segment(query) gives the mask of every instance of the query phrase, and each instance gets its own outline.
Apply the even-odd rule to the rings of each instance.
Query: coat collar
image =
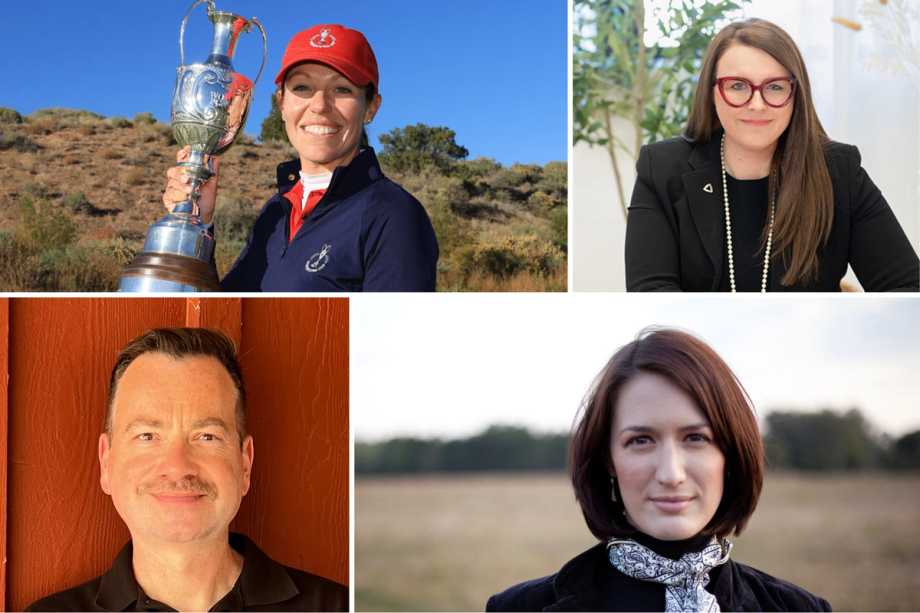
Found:
[[[336,167],[326,194],[334,192],[342,197],[346,197],[364,188],[371,183],[383,178],[383,174],[379,166],[374,149],[368,146],[359,153],[348,165]],[[302,168],[300,159],[280,163],[277,167],[277,183],[280,194],[284,194],[300,181],[299,173]]]
[[[688,165],[694,170],[681,174],[684,189],[688,199],[689,207],[693,221],[705,251],[713,264],[715,273],[713,284],[709,291],[716,291],[723,274],[729,274],[722,269],[725,238],[725,223],[724,194],[721,168],[721,145],[722,131],[718,130],[709,142],[705,144],[695,144],[688,159]],[[779,279],[785,274],[785,266],[781,254],[773,253],[770,260],[769,288],[771,292],[784,291]]]
[[[574,558],[564,565],[556,575],[553,584],[556,602],[542,610],[546,611],[596,611],[598,607],[598,595],[594,580],[598,565],[608,562],[606,544],[602,542]],[[717,580],[706,587],[716,598],[723,610],[742,610],[756,605],[757,600],[750,588],[740,576],[740,567],[729,559],[722,567]]]
[[[723,273],[722,266],[725,230],[724,213],[724,196],[721,172],[720,136],[715,136],[708,144],[698,144],[693,147],[688,163],[693,170],[682,174],[682,180],[693,221],[705,251],[714,266],[714,284],[710,291],[715,290]]]

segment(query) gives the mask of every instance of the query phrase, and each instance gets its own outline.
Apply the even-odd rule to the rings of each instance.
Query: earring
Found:
[[[285,121],[286,121],[286,118],[284,114],[282,114],[282,120]]]
[[[616,483],[615,478],[611,478],[611,499],[613,502],[617,502],[616,489]]]

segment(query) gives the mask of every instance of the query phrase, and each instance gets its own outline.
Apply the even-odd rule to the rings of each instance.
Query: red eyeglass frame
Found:
[[[744,78],[730,76],[726,77],[715,78],[713,85],[717,86],[724,102],[728,105],[734,108],[741,108],[750,103],[753,98],[755,91],[759,91],[761,98],[766,105],[775,108],[783,108],[791,102],[795,94],[797,87],[797,79],[794,77],[778,77],[765,80],[759,86]],[[781,80],[788,81],[792,84],[790,94],[785,102],[779,105],[775,105],[767,102],[764,96],[763,88],[769,84]],[[739,81],[746,83],[751,87],[751,93],[749,99],[742,104],[732,104],[727,98],[724,92],[723,83],[728,80]]]

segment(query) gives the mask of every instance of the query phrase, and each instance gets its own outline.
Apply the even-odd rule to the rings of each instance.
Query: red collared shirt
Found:
[[[302,182],[299,181],[283,196],[291,202],[292,206],[289,221],[290,229],[288,239],[288,244],[292,240],[302,225],[305,219],[324,195],[327,189],[311,191],[308,195],[306,203],[301,209],[304,188]]]

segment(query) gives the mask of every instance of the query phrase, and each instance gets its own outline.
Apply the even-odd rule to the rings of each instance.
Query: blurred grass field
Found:
[[[585,525],[564,474],[495,474],[377,478],[357,477],[355,504],[355,605],[357,611],[482,611],[489,596],[514,584],[556,572],[567,561],[596,542]],[[733,559],[787,580],[829,600],[836,611],[920,611],[920,474],[811,474],[771,473],[767,477],[762,498],[745,534],[733,538]]]

